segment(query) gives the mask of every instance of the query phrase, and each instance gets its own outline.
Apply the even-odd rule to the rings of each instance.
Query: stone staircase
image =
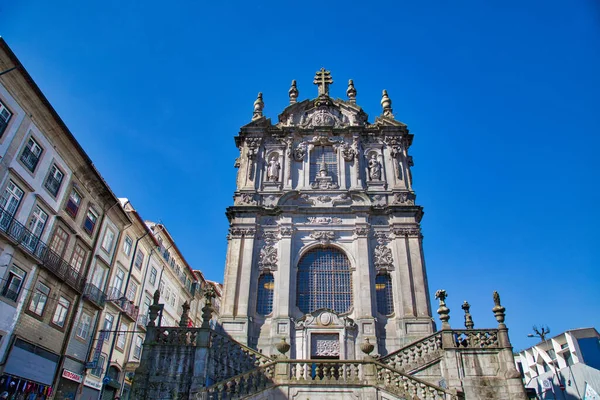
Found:
[[[387,365],[396,370],[407,373],[412,372],[432,363],[439,360],[443,356],[442,335],[440,331],[432,334],[395,351],[383,357],[380,357],[378,361],[383,364]]]

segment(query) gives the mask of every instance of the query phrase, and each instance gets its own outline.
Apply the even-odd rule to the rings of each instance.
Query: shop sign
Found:
[[[84,385],[90,387],[94,389],[99,390],[102,388],[102,383],[94,380],[88,377],[86,377],[84,381]]]
[[[83,376],[75,373],[66,369],[63,369],[62,377],[79,383],[82,382],[83,378]]]

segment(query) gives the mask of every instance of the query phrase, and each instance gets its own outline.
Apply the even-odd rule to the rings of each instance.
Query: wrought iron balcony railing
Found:
[[[98,306],[98,307],[103,308],[106,302],[107,295],[100,289],[88,282],[85,286],[83,296]]]
[[[108,291],[106,300],[116,305],[130,318],[135,321],[137,318],[139,310],[137,306],[130,300],[126,297],[125,293],[121,292],[120,288],[116,287],[111,287]]]
[[[85,282],[85,278],[65,260],[58,254],[54,251],[36,235],[19,222],[9,213],[5,210],[0,208],[0,231],[4,232],[7,236],[19,244],[21,248],[39,260],[40,264],[52,272],[79,293],[82,293]]]

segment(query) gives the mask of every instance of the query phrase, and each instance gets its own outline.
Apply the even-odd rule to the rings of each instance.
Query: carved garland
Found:
[[[375,248],[373,253],[374,265],[378,271],[385,271],[393,269],[393,258],[391,250],[386,244],[388,240],[388,236],[384,232],[379,232],[375,234],[378,244]]]
[[[274,245],[277,239],[276,232],[267,231],[263,233],[264,244],[260,251],[258,264],[259,266],[259,270],[268,270],[272,271],[277,269],[278,255],[277,249]]]
[[[310,234],[311,238],[316,240],[320,242],[322,246],[328,245],[335,237],[335,233],[332,231],[315,231]]]

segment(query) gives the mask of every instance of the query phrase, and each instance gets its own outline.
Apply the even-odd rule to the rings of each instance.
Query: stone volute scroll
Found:
[[[439,300],[439,307],[437,311],[439,317],[442,322],[442,329],[450,329],[450,325],[448,321],[450,318],[449,314],[450,310],[446,305],[445,300],[447,297],[447,291],[443,290],[437,290],[435,294],[435,298]]]

